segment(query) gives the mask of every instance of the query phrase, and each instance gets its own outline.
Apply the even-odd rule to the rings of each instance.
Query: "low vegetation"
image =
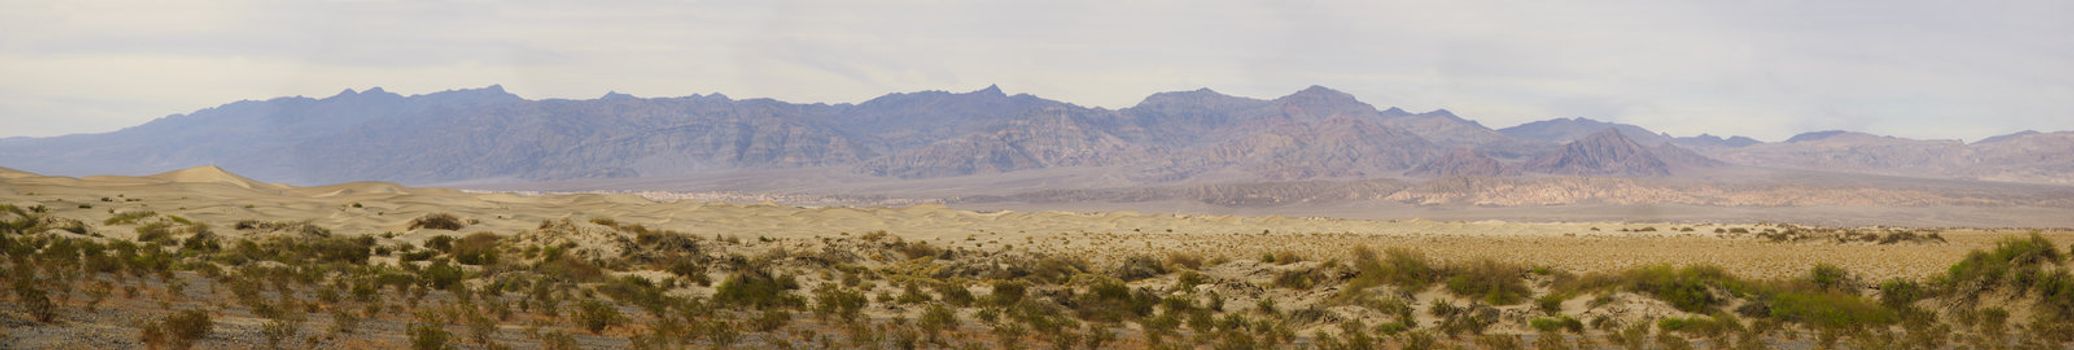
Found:
[[[1149,251],[1100,256],[1031,248],[1029,242],[988,250],[903,238],[886,232],[798,239],[688,235],[607,218],[549,220],[522,232],[491,232],[453,215],[433,214],[411,220],[410,229],[437,229],[417,245],[389,234],[330,231],[307,222],[241,221],[220,233],[201,221],[146,212],[122,212],[101,224],[135,226],[136,238],[89,235],[94,227],[22,206],[0,206],[0,281],[10,289],[0,304],[1,346],[32,333],[72,329],[131,329],[102,340],[127,347],[167,348],[719,348],[796,346],[806,348],[1287,348],[1350,349],[1467,347],[1504,349],[1841,347],[1846,348],[2063,348],[2074,344],[2074,284],[2063,245],[2035,235],[2010,239],[1968,255],[1934,278],[1876,280],[1833,265],[1814,265],[1798,276],[1752,280],[1709,265],[1648,265],[1613,272],[1581,274],[1499,260],[1428,256],[1414,247],[1349,247],[1344,255],[1271,249],[1239,256]]]

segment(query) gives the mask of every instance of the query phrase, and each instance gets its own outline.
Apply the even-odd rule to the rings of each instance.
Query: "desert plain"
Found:
[[[1325,217],[957,209],[933,204],[890,207],[824,207],[655,200],[629,194],[524,194],[410,187],[374,182],[298,187],[254,181],[212,166],[145,176],[57,177],[0,169],[0,203],[10,206],[7,281],[15,290],[0,309],[0,348],[397,348],[706,348],[1003,348],[1386,348],[1971,347],[2066,347],[2068,320],[2055,313],[2074,302],[2063,261],[2074,232],[2054,228],[1820,227],[1768,222],[1540,222],[1341,219]],[[184,311],[208,314],[200,333],[174,332]],[[99,265],[92,263],[105,250],[128,254]],[[343,246],[347,254],[291,252]]]

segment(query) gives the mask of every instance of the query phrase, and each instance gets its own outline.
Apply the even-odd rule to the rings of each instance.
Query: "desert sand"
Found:
[[[947,348],[1016,345],[1035,327],[1047,337],[1077,334],[1036,316],[1068,308],[1087,323],[1083,334],[1113,334],[1111,347],[1161,347],[1163,337],[1191,334],[1182,344],[1285,347],[1372,343],[1406,346],[1445,332],[1453,344],[1507,344],[1536,339],[1590,347],[1639,342],[1805,347],[1840,334],[1878,346],[1896,341],[1857,325],[1864,322],[1913,335],[1953,332],[1923,323],[1896,324],[1892,315],[1916,312],[1975,320],[1985,306],[2016,322],[2057,322],[2050,305],[2017,293],[1983,303],[1953,296],[1876,310],[1882,318],[1848,319],[1849,332],[1796,316],[1768,316],[1763,306],[1809,295],[1847,299],[1827,308],[1870,306],[1881,280],[1934,281],[1969,254],[2027,236],[2074,243],[2074,233],[2061,230],[1906,227],[1808,227],[1758,222],[1538,222],[1345,219],[1341,218],[956,209],[939,205],[892,207],[814,207],[663,201],[621,194],[528,195],[412,187],[370,182],[301,187],[259,182],[208,166],[148,176],[57,177],[0,169],[0,201],[32,224],[20,242],[57,250],[63,240],[148,243],[183,256],[176,268],[140,279],[104,272],[15,279],[19,301],[45,297],[20,286],[101,292],[89,302],[69,291],[50,304],[67,311],[46,319],[26,304],[0,308],[0,345],[39,347],[88,344],[123,348],[155,343],[137,320],[169,319],[180,310],[204,310],[218,329],[198,339],[200,347],[251,347],[287,328],[291,344],[314,347],[391,347],[421,340],[420,326],[467,330],[474,345],[512,344],[524,349],[561,340],[584,347],[617,348],[658,341],[684,346],[914,344],[913,331],[903,325],[951,302],[953,289],[986,297],[946,310],[959,321],[1007,311],[1033,320],[952,323],[957,340],[924,342]],[[301,241],[357,245],[361,260],[270,293],[239,281],[262,280],[293,259],[254,262],[249,240],[283,245]],[[1716,266],[1733,277],[1692,279],[1721,301],[1701,307],[1673,307],[1636,272],[1654,266]],[[610,308],[633,316],[584,334],[567,313],[535,310],[476,323],[477,311],[512,315],[507,303],[613,300]],[[1398,264],[1370,269],[1378,251],[1422,253],[1439,269],[1416,288],[1375,284],[1374,271],[1408,271]],[[799,296],[797,306],[755,304],[723,291],[761,274],[783,275],[775,295]],[[370,290],[377,297],[357,302],[317,296],[397,274],[420,282]],[[493,235],[489,249],[510,256],[499,262],[467,262],[450,238]],[[830,320],[828,309],[845,292],[864,300],[861,321]],[[1842,287],[1810,287],[1810,267],[1830,264],[1850,273]],[[686,325],[649,322],[693,322],[691,329],[763,329],[747,341],[714,334],[678,337]],[[1999,324],[1942,340],[1996,345],[2006,340]],[[650,288],[667,297],[662,315],[646,313],[629,291]],[[1738,325],[1706,333],[1656,323],[1695,318]],[[468,265],[460,287],[429,284],[448,262]],[[1524,294],[1508,297],[1474,295],[1476,278],[1489,278]],[[472,296],[513,279],[543,284],[502,297]],[[998,287],[1031,282],[1028,302],[1003,302]],[[1146,308],[1115,318],[1092,302],[1144,303]],[[817,319],[765,326],[774,314],[789,320],[792,309],[817,313]],[[1216,326],[1209,317],[1257,318],[1261,327]],[[2052,339],[2053,329],[2029,325],[2018,339]],[[1158,336],[1145,327],[1172,327],[1187,316],[1190,331]],[[280,314],[274,303],[337,319],[302,321],[303,313]],[[441,214],[457,222],[443,229],[414,224]],[[346,319],[365,320],[358,333],[338,330]],[[1172,300],[1212,303],[1218,307],[1169,306]],[[1551,329],[1535,321],[1590,323]],[[172,232],[174,241],[140,236],[145,232]],[[1749,331],[1725,309],[1753,318]],[[1102,297],[1098,289],[1114,285],[1125,293]],[[588,276],[565,265],[596,266]]]
[[[956,247],[982,248],[1021,245],[1090,253],[1096,256],[1184,252],[1241,258],[1285,249],[1323,257],[1343,256],[1353,246],[1420,248],[1444,259],[1499,258],[1524,264],[1582,272],[1606,272],[1653,264],[1716,264],[1745,277],[1795,276],[1816,263],[1830,263],[1877,277],[1922,277],[1939,272],[1971,250],[1984,248],[2005,237],[2038,232],[2057,241],[2074,240],[2074,233],[2064,230],[1936,228],[1948,243],[1896,245],[1822,242],[1777,243],[1744,235],[1716,234],[1715,229],[1742,228],[1753,232],[1777,227],[1760,222],[1700,223],[1546,222],[1398,220],[1363,220],[1320,217],[1154,214],[1120,211],[1103,212],[960,210],[938,205],[895,207],[807,207],[690,202],[659,202],[627,194],[530,195],[405,187],[391,183],[362,182],[310,187],[293,187],[256,181],[212,167],[200,167],[147,176],[50,177],[10,170],[0,174],[0,203],[49,206],[56,213],[95,224],[120,212],[149,211],[223,225],[243,220],[304,221],[345,234],[393,233],[410,242],[452,231],[407,229],[411,220],[431,213],[450,213],[477,223],[462,231],[511,234],[536,228],[542,221],[602,218],[696,235],[802,239],[882,231],[901,237]],[[130,234],[132,226],[97,227],[111,235]]]

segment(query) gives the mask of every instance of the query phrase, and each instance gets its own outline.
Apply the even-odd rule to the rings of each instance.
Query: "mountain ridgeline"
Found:
[[[141,174],[213,163],[267,181],[312,184],[367,180],[431,183],[481,180],[536,181],[669,176],[727,171],[796,169],[898,179],[928,179],[1055,169],[1079,169],[1135,183],[1191,181],[1260,182],[1341,179],[1530,176],[1537,175],[1659,177],[1693,174],[1724,167],[1751,166],[2021,182],[2068,183],[2074,165],[2074,135],[2065,132],[2012,134],[1972,144],[1911,140],[1843,132],[1805,135],[1783,143],[1764,143],[1744,137],[1674,137],[1635,126],[1577,118],[1548,120],[1495,130],[1442,109],[1421,114],[1369,105],[1346,93],[1315,86],[1273,100],[1232,96],[1205,89],[1155,94],[1126,109],[1090,108],[1024,94],[1008,95],[995,86],[964,93],[936,91],[891,94],[855,104],[791,103],[770,99],[736,99],[717,94],[645,99],[616,93],[592,100],[528,100],[494,86],[409,96],[373,89],[320,98],[290,97],[232,103],[108,133],[0,140],[0,164],[50,174]]]

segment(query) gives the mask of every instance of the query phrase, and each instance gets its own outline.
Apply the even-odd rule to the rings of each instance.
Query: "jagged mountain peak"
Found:
[[[1277,99],[1287,101],[1306,100],[1357,101],[1353,95],[1344,92],[1319,85],[1311,85],[1311,86]]]
[[[998,96],[1006,96],[1006,95],[997,84],[990,84],[984,88],[970,92],[970,94],[974,94]]]
[[[1566,143],[1579,140],[1605,130],[1616,130],[1636,142],[1646,145],[1655,145],[1671,142],[1672,138],[1636,125],[1607,122],[1581,117],[1571,117],[1537,121],[1497,130],[1501,133],[1516,138],[1555,143]]]
[[[1566,175],[1622,176],[1671,176],[1674,164],[1659,153],[1664,151],[1639,144],[1620,131],[1613,129],[1605,129],[1566,144],[1561,148],[1545,154],[1530,161],[1526,166],[1529,171]],[[1683,154],[1675,158],[1686,158]]]

